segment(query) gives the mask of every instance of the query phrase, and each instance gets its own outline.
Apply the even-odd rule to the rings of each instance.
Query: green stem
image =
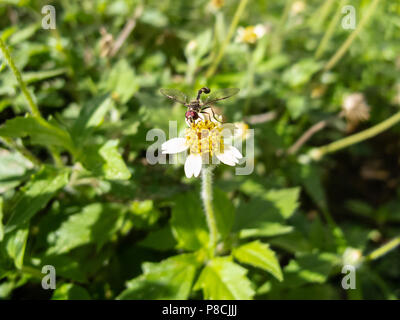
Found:
[[[242,15],[247,4],[248,0],[240,0],[240,2],[237,8],[229,29],[227,36],[219,49],[219,51],[214,61],[207,71],[206,74],[206,78],[209,78],[214,75],[215,72],[225,52],[225,50],[230,41],[237,26]]]
[[[321,29],[322,26],[329,14],[332,8],[332,7],[336,0],[326,0],[313,14],[310,18],[310,20],[312,23],[312,28],[317,31]]]
[[[202,188],[201,195],[203,202],[204,209],[208,226],[210,238],[209,240],[210,242],[209,246],[210,252],[211,257],[213,257],[215,253],[215,249],[217,242],[217,227],[216,220],[212,204],[212,194],[213,196],[212,187],[212,175],[213,167],[209,166],[202,169]]]
[[[356,29],[353,31],[342,45],[327,63],[324,68],[325,70],[329,70],[334,67],[334,66],[341,58],[346,52],[350,46],[357,36],[361,31],[368,21],[371,16],[374,12],[379,2],[379,0],[374,0],[368,8],[366,12],[363,16]]]
[[[35,116],[39,118],[42,118],[40,112],[29,91],[25,83],[22,78],[22,76],[20,72],[16,66],[11,56],[10,52],[4,42],[2,38],[0,36],[0,48],[3,54],[3,55],[15,76],[20,87],[27,100],[31,113]]]
[[[28,103],[31,113],[43,127],[51,129],[57,132],[61,136],[65,138],[68,142],[68,150],[73,154],[77,153],[69,136],[65,131],[53,125],[44,119],[41,114],[37,105],[34,100],[25,83],[20,72],[16,66],[8,49],[2,38],[0,36],[0,49],[3,55],[11,69]],[[55,160],[56,164],[61,165],[62,162],[59,162],[58,155],[56,151],[52,148],[50,148],[50,152]]]
[[[20,270],[20,272],[25,274],[29,274],[37,278],[41,278],[40,279],[44,277],[44,274],[40,273],[42,272],[32,267],[28,266],[22,266]]]
[[[276,46],[272,46],[272,52],[276,54],[280,52],[282,48],[282,39],[285,23],[287,20],[294,0],[287,0],[284,9],[283,13],[278,24],[278,26],[272,38],[273,40],[269,43],[271,44]]]
[[[341,0],[341,1],[334,16],[330,22],[328,27],[316,51],[315,56],[316,59],[320,58],[325,50],[328,43],[331,38],[332,37],[338,22],[341,16],[341,11],[343,6],[346,2],[346,0]]]
[[[400,236],[399,236],[391,240],[390,241],[379,248],[370,253],[366,258],[368,260],[374,260],[379,258],[395,248],[400,245]]]
[[[328,153],[332,153],[339,150],[368,139],[373,137],[388,129],[400,121],[400,111],[389,118],[378,124],[370,128],[360,132],[339,140],[322,147],[311,149],[311,157],[318,160]]]

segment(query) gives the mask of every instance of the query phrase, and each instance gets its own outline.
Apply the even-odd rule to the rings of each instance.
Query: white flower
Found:
[[[265,26],[261,24],[259,24],[255,26],[249,26],[245,28],[241,27],[238,28],[237,33],[236,42],[250,43],[253,44],[259,39],[265,35],[267,30]]]
[[[201,119],[195,123],[193,123],[186,129],[184,138],[174,138],[169,140],[162,144],[161,148],[163,154],[175,154],[189,150],[189,155],[186,159],[184,167],[185,174],[189,178],[193,177],[198,177],[201,171],[203,164],[207,164],[211,163],[214,156],[221,162],[230,166],[235,166],[243,156],[238,149],[227,143],[232,136],[235,126],[229,123],[225,124],[221,124],[215,121]]]

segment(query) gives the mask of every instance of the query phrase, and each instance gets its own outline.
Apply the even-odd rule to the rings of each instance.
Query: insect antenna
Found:
[[[202,93],[208,94],[212,91],[209,89],[210,88],[205,87],[201,88],[198,92],[198,94],[196,99],[198,102]]]

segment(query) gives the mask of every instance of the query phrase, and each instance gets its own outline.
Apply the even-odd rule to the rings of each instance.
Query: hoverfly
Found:
[[[185,114],[186,120],[188,124],[192,123],[196,120],[200,118],[199,113],[207,114],[203,111],[210,108],[214,119],[220,122],[216,117],[211,105],[217,101],[226,99],[238,93],[240,89],[236,88],[229,88],[217,90],[210,94],[211,90],[206,87],[202,87],[198,92],[196,99],[189,101],[188,97],[182,92],[176,89],[160,89],[161,93],[168,98],[182,104],[188,108]],[[204,100],[200,100],[201,94],[206,94],[208,95]]]

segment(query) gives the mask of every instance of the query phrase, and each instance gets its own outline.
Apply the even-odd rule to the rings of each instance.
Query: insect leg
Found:
[[[217,121],[221,123],[222,123],[220,120],[219,121],[215,115],[215,113],[212,107],[208,105],[209,106],[205,106],[202,110],[202,111],[210,108],[212,113],[213,118]],[[211,117],[209,114],[210,119],[211,121]]]

